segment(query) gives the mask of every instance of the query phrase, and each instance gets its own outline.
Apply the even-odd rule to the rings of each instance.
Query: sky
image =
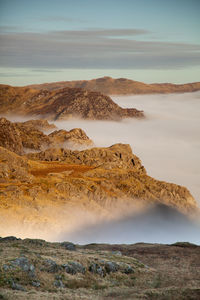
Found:
[[[182,83],[200,81],[200,20],[199,16],[200,6],[199,0],[84,0],[0,0],[0,82],[5,84],[18,85],[69,80],[91,79],[106,76],[117,78],[122,77],[149,83],[160,82]]]

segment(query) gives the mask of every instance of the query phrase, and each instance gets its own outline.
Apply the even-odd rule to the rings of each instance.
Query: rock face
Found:
[[[147,175],[138,157],[133,154],[129,145],[118,144],[107,148],[96,148],[80,151],[66,151],[62,149],[50,149],[40,153],[30,154],[26,156],[20,156],[0,146],[0,191],[1,197],[0,208],[1,218],[0,222],[1,234],[5,235],[7,231],[12,235],[16,230],[21,237],[25,234],[30,236],[36,232],[38,237],[59,235],[62,230],[78,229],[84,223],[93,220],[97,221],[114,219],[135,212],[139,209],[146,209],[149,205],[160,203],[174,207],[187,214],[192,215],[198,210],[197,204],[188,190],[184,187],[157,180]]]
[[[168,83],[154,84],[147,84],[140,82],[124,78],[114,79],[110,77],[105,77],[91,80],[69,81],[64,81],[52,83],[33,85],[29,86],[35,89],[41,89],[52,90],[61,89],[65,87],[77,88],[81,88],[89,90],[94,91],[100,92],[108,95],[112,95],[135,94],[145,94],[168,93],[179,93],[192,92],[200,90],[200,82],[191,83],[185,84],[172,84]]]
[[[143,112],[133,108],[128,109],[126,108],[122,108],[113,102],[111,98],[98,92],[87,91],[80,88],[66,88],[54,91],[36,90],[25,88],[13,88],[15,87],[0,85],[0,113],[5,114],[10,114],[31,115],[55,119],[53,120],[58,120],[72,118],[79,118],[95,120],[120,120],[124,118],[134,118],[132,117],[140,118],[144,117]]]
[[[25,122],[23,122],[23,126],[28,128],[29,130],[32,126],[35,129],[46,132],[51,131],[56,129],[56,126],[54,124],[50,124],[47,120],[40,119],[36,119],[38,120],[29,120]],[[18,123],[19,125],[22,123]]]
[[[2,146],[18,154],[24,154],[24,148],[26,148],[34,150],[41,150],[46,148],[51,144],[50,140],[47,136],[37,129],[36,130],[33,126],[22,123],[13,123],[9,121],[4,118],[0,118],[0,146]]]
[[[115,169],[113,168],[122,169],[132,169],[136,171],[141,174],[146,174],[146,170],[142,165],[140,159],[135,155],[132,152],[130,145],[122,144],[116,144],[107,148],[94,148],[81,151],[75,151],[60,149],[53,149],[51,148],[45,151],[38,153],[31,153],[27,155],[28,158],[33,160],[52,161],[61,161],[70,164],[74,164],[92,166],[105,169]]]
[[[4,147],[14,152],[20,154],[24,154],[22,141],[21,137],[20,132],[16,126],[6,119],[4,118],[0,118],[0,146]]]
[[[52,130],[56,126],[50,124],[45,120],[32,120],[22,123],[13,123],[4,118],[0,118],[0,146],[1,146],[18,154],[21,155],[28,151],[30,152],[36,150],[43,150],[49,147],[67,147],[71,149],[91,147],[93,143],[88,137],[83,130],[78,128],[67,131],[63,130],[55,131],[48,135],[45,134],[37,128],[39,128],[44,131],[48,130]]]
[[[74,148],[80,148],[88,146],[89,147],[93,146],[93,143],[91,139],[89,139],[89,138],[83,130],[79,128],[76,128],[69,131],[63,130],[61,130],[55,131],[48,135],[52,144],[52,146],[61,147],[65,146],[71,149]]]

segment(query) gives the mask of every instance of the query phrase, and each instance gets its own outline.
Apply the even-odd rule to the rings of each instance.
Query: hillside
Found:
[[[0,205],[1,221],[1,235],[17,234],[22,237],[26,236],[33,237],[55,239],[65,230],[66,234],[79,229],[84,225],[111,220],[144,210],[148,210],[149,206],[161,203],[174,208],[192,217],[199,211],[195,200],[187,189],[178,185],[157,180],[147,175],[146,171],[138,157],[133,154],[129,145],[118,144],[107,148],[92,148],[87,150],[75,151],[64,149],[50,149],[37,153],[30,153],[25,156],[20,156],[0,146],[0,187],[1,201]]]
[[[76,88],[82,88],[88,90],[99,92],[108,95],[115,95],[138,94],[157,94],[177,93],[194,92],[200,90],[200,82],[189,83],[185,84],[173,84],[169,83],[153,84],[145,84],[145,83],[132,80],[124,78],[114,79],[110,77],[105,77],[96,79],[88,80],[64,81],[51,83],[37,84],[28,86],[35,89],[41,89],[52,90],[61,89],[65,87]]]
[[[195,300],[199,299],[200,294],[199,283],[199,273],[198,269],[200,258],[200,247],[193,244],[185,243],[178,243],[170,245],[150,244],[117,245],[95,244],[91,244],[83,246],[76,245],[69,242],[57,243],[52,243],[37,239],[28,239],[21,240],[14,237],[7,237],[5,238],[0,238],[1,254],[0,261],[0,299],[53,299],[88,299],[92,300],[115,299],[180,299],[184,300],[188,299]]]
[[[69,88],[67,87],[53,91],[41,90],[0,85],[0,114],[4,115],[9,115],[36,116],[40,118],[46,118],[56,120],[74,118],[78,118],[94,120],[120,120],[124,118],[143,118],[144,116],[143,112],[133,108],[122,108],[115,103],[110,97],[97,92],[88,91],[78,88]]]

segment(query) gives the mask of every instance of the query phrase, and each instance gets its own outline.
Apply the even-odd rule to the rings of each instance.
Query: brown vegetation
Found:
[[[0,239],[1,250],[0,261],[0,299],[89,299],[93,300],[114,299],[164,299],[168,300],[175,299],[187,299],[196,300],[200,298],[199,275],[200,247],[189,243],[183,245],[179,243],[171,245],[136,244],[130,245],[121,245],[91,244],[83,246],[75,245],[69,242],[59,243],[51,243],[36,239],[30,239],[20,240],[13,237],[8,237],[4,239]]]
[[[172,84],[168,83],[154,84],[147,84],[140,82],[124,78],[114,79],[110,77],[105,77],[101,78],[89,80],[69,81],[64,81],[51,83],[47,83],[28,86],[35,89],[41,89],[52,90],[61,89],[65,87],[77,88],[81,88],[89,90],[94,91],[100,92],[109,95],[114,95],[137,94],[141,94],[174,93],[179,93],[192,92],[200,90],[200,82],[191,83],[183,84]]]
[[[88,91],[80,88],[64,88],[53,91],[41,90],[35,90],[27,88],[23,88],[0,85],[0,113],[5,115],[12,114],[19,114],[25,116],[29,115],[33,116],[49,118],[56,120],[72,118],[79,118],[95,120],[120,120],[124,118],[131,118],[133,117],[140,118],[144,117],[143,112],[133,108],[128,109],[126,108],[122,108],[112,101],[110,97],[97,92]]]

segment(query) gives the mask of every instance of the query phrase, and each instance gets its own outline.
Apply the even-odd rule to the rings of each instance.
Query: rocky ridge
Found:
[[[55,125],[49,123],[45,120],[32,120],[24,122],[19,122],[15,123],[11,122],[5,118],[0,118],[0,146],[4,147],[20,155],[24,154],[27,152],[44,150],[50,147],[67,147],[72,149],[77,148],[75,149],[91,147],[93,143],[88,137],[82,129],[75,128],[69,131],[63,130],[55,130],[56,127]],[[54,130],[52,133],[48,134],[42,133],[50,130]]]
[[[116,95],[137,94],[153,94],[177,93],[194,92],[200,90],[200,82],[189,83],[185,84],[173,84],[169,83],[153,84],[145,84],[145,83],[132,80],[125,78],[120,78],[116,79],[109,77],[103,77],[96,79],[89,80],[67,81],[63,81],[59,82],[30,85],[29,87],[36,89],[41,89],[52,90],[61,89],[65,87],[76,88],[82,88],[88,90],[95,91],[103,93],[107,95]]]
[[[55,120],[59,120],[73,118],[78,118],[94,120],[120,120],[124,118],[143,118],[144,116],[143,112],[133,108],[122,108],[112,101],[110,97],[97,92],[88,91],[80,88],[66,88],[53,91],[41,90],[37,90],[26,88],[13,87],[4,85],[0,85],[0,113],[4,115],[14,114],[14,115],[18,114],[24,116],[36,116],[40,118],[46,118]]]
[[[38,153],[30,153],[25,156],[20,156],[0,146],[0,187],[1,201],[0,205],[1,219],[1,234],[5,235],[8,232],[16,232],[20,235],[36,235],[41,238],[47,236],[51,239],[60,234],[63,230],[68,231],[72,228],[77,229],[88,223],[114,219],[142,209],[148,209],[149,205],[160,203],[173,207],[186,214],[192,216],[198,212],[197,204],[191,194],[185,187],[157,180],[147,175],[146,171],[138,157],[133,154],[129,145],[118,144],[107,148],[95,148],[79,151],[75,151],[60,149],[51,149]]]

